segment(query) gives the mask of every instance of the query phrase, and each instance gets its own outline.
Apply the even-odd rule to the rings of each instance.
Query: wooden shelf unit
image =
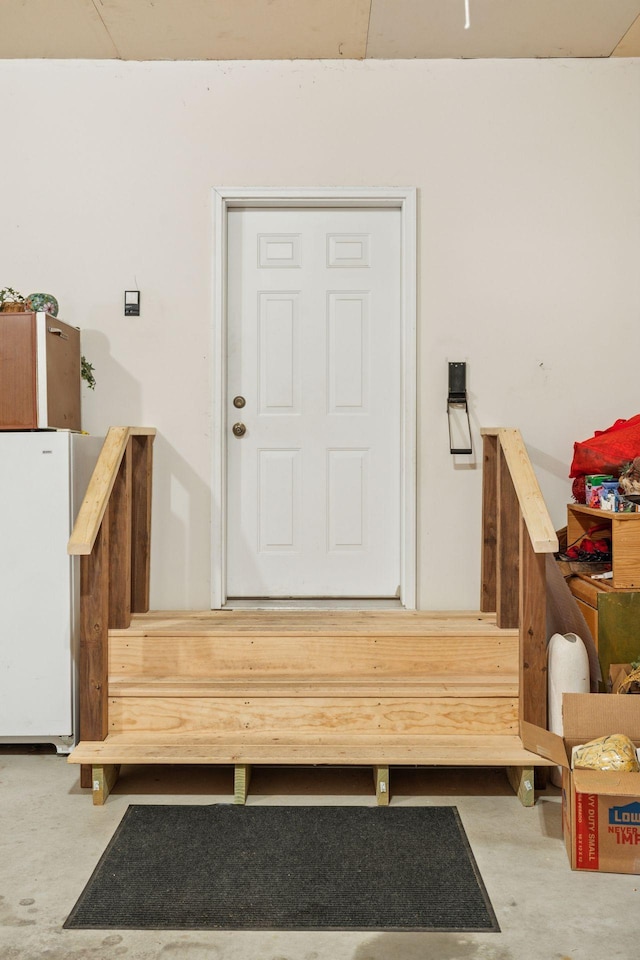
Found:
[[[0,380],[0,430],[68,429],[74,431],[81,431],[81,360],[80,329],[44,312],[25,312],[21,313],[0,313],[0,358],[3,362]]]
[[[608,583],[616,589],[627,589],[640,588],[640,513],[613,513],[579,504],[569,504],[567,510],[567,543],[572,544],[585,535],[591,536],[592,530],[594,539],[602,537],[602,531],[595,532],[595,528],[605,525],[607,529],[604,535],[610,537],[611,545],[613,578]]]
[[[640,656],[640,590],[612,588],[607,581],[595,581],[583,574],[573,574],[567,581],[578,606],[586,621],[596,646],[603,676],[602,691],[606,691],[610,665],[614,663],[624,663],[633,661]]]

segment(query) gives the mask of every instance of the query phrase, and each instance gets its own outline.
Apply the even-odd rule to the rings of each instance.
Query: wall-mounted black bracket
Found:
[[[450,454],[469,454],[473,453],[472,446],[471,430],[466,391],[466,362],[449,362],[449,373],[448,386],[447,409],[450,449]],[[466,416],[468,442],[462,444],[458,442],[454,445],[451,421],[452,410],[462,410]],[[466,441],[467,437],[462,438]]]

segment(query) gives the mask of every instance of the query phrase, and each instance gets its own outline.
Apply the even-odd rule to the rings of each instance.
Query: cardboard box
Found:
[[[609,669],[608,692],[614,694],[640,694],[640,680],[633,681],[629,684],[626,684],[627,677],[634,671],[630,663],[611,663]],[[619,689],[625,684],[622,690]]]
[[[615,873],[640,874],[640,773],[603,772],[591,770],[571,770],[570,760],[573,747],[610,734],[625,734],[640,747],[640,706],[634,697],[602,694],[565,694],[563,698],[563,738],[526,722],[521,724],[522,742],[527,749],[558,764],[563,770],[562,805],[562,821],[565,844],[572,869]]]

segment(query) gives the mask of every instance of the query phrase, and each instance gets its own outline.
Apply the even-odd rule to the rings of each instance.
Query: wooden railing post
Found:
[[[547,637],[546,614],[546,554],[535,553],[523,519],[520,523],[519,567],[520,593],[519,631],[520,639],[520,719],[547,729],[547,669],[546,646]]]
[[[519,628],[519,718],[546,729],[547,724],[546,605],[546,556],[558,550],[558,541],[527,452],[519,432],[508,427],[482,430],[484,441],[482,594],[482,611],[491,612],[492,589],[492,565],[495,564],[495,603],[496,619],[498,627]],[[513,772],[511,779],[521,795],[533,800],[533,777],[530,769],[523,768]],[[543,787],[547,781],[544,772],[539,767],[535,776],[536,786]],[[495,517],[495,536],[492,526]]]
[[[109,559],[110,571],[109,594],[109,627],[122,629],[130,627],[131,617],[132,536],[132,439],[130,437],[111,492],[109,504]]]
[[[78,734],[81,741],[103,741],[108,735],[108,633],[110,627],[125,628],[130,625],[132,611],[143,612],[149,608],[149,561],[151,497],[152,444],[155,433],[154,428],[112,427],[108,432],[68,543],[68,554],[80,557],[80,646],[78,659],[79,711]],[[91,767],[82,764],[80,778],[81,787],[93,787]]]
[[[91,553],[81,557],[80,586],[80,640],[79,663],[79,734],[81,740],[104,740],[108,732],[108,691],[107,686],[108,668],[109,568],[109,528],[108,509]],[[81,787],[91,787],[91,768],[83,766],[81,770]]]
[[[485,612],[495,612],[497,608],[497,590],[496,586],[497,564],[497,489],[498,454],[498,437],[494,434],[484,434],[483,439],[482,521],[481,585],[480,611]]]
[[[132,436],[132,524],[131,547],[132,552],[131,575],[131,611],[137,613],[147,612],[149,608],[150,582],[151,495],[152,491],[152,471],[153,435]]]
[[[497,625],[502,628],[514,628],[518,626],[519,608],[519,579],[518,575],[520,511],[517,495],[502,446],[499,445],[497,467],[497,562],[496,611]]]

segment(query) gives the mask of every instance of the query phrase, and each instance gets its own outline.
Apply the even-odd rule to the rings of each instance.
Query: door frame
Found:
[[[416,339],[417,286],[417,188],[319,188],[315,189],[253,188],[218,188],[213,189],[214,242],[212,460],[211,609],[220,609],[226,602],[226,532],[227,424],[226,420],[228,212],[233,209],[254,208],[324,208],[347,207],[400,209],[401,219],[401,506],[400,601],[406,609],[416,609],[417,388]]]

